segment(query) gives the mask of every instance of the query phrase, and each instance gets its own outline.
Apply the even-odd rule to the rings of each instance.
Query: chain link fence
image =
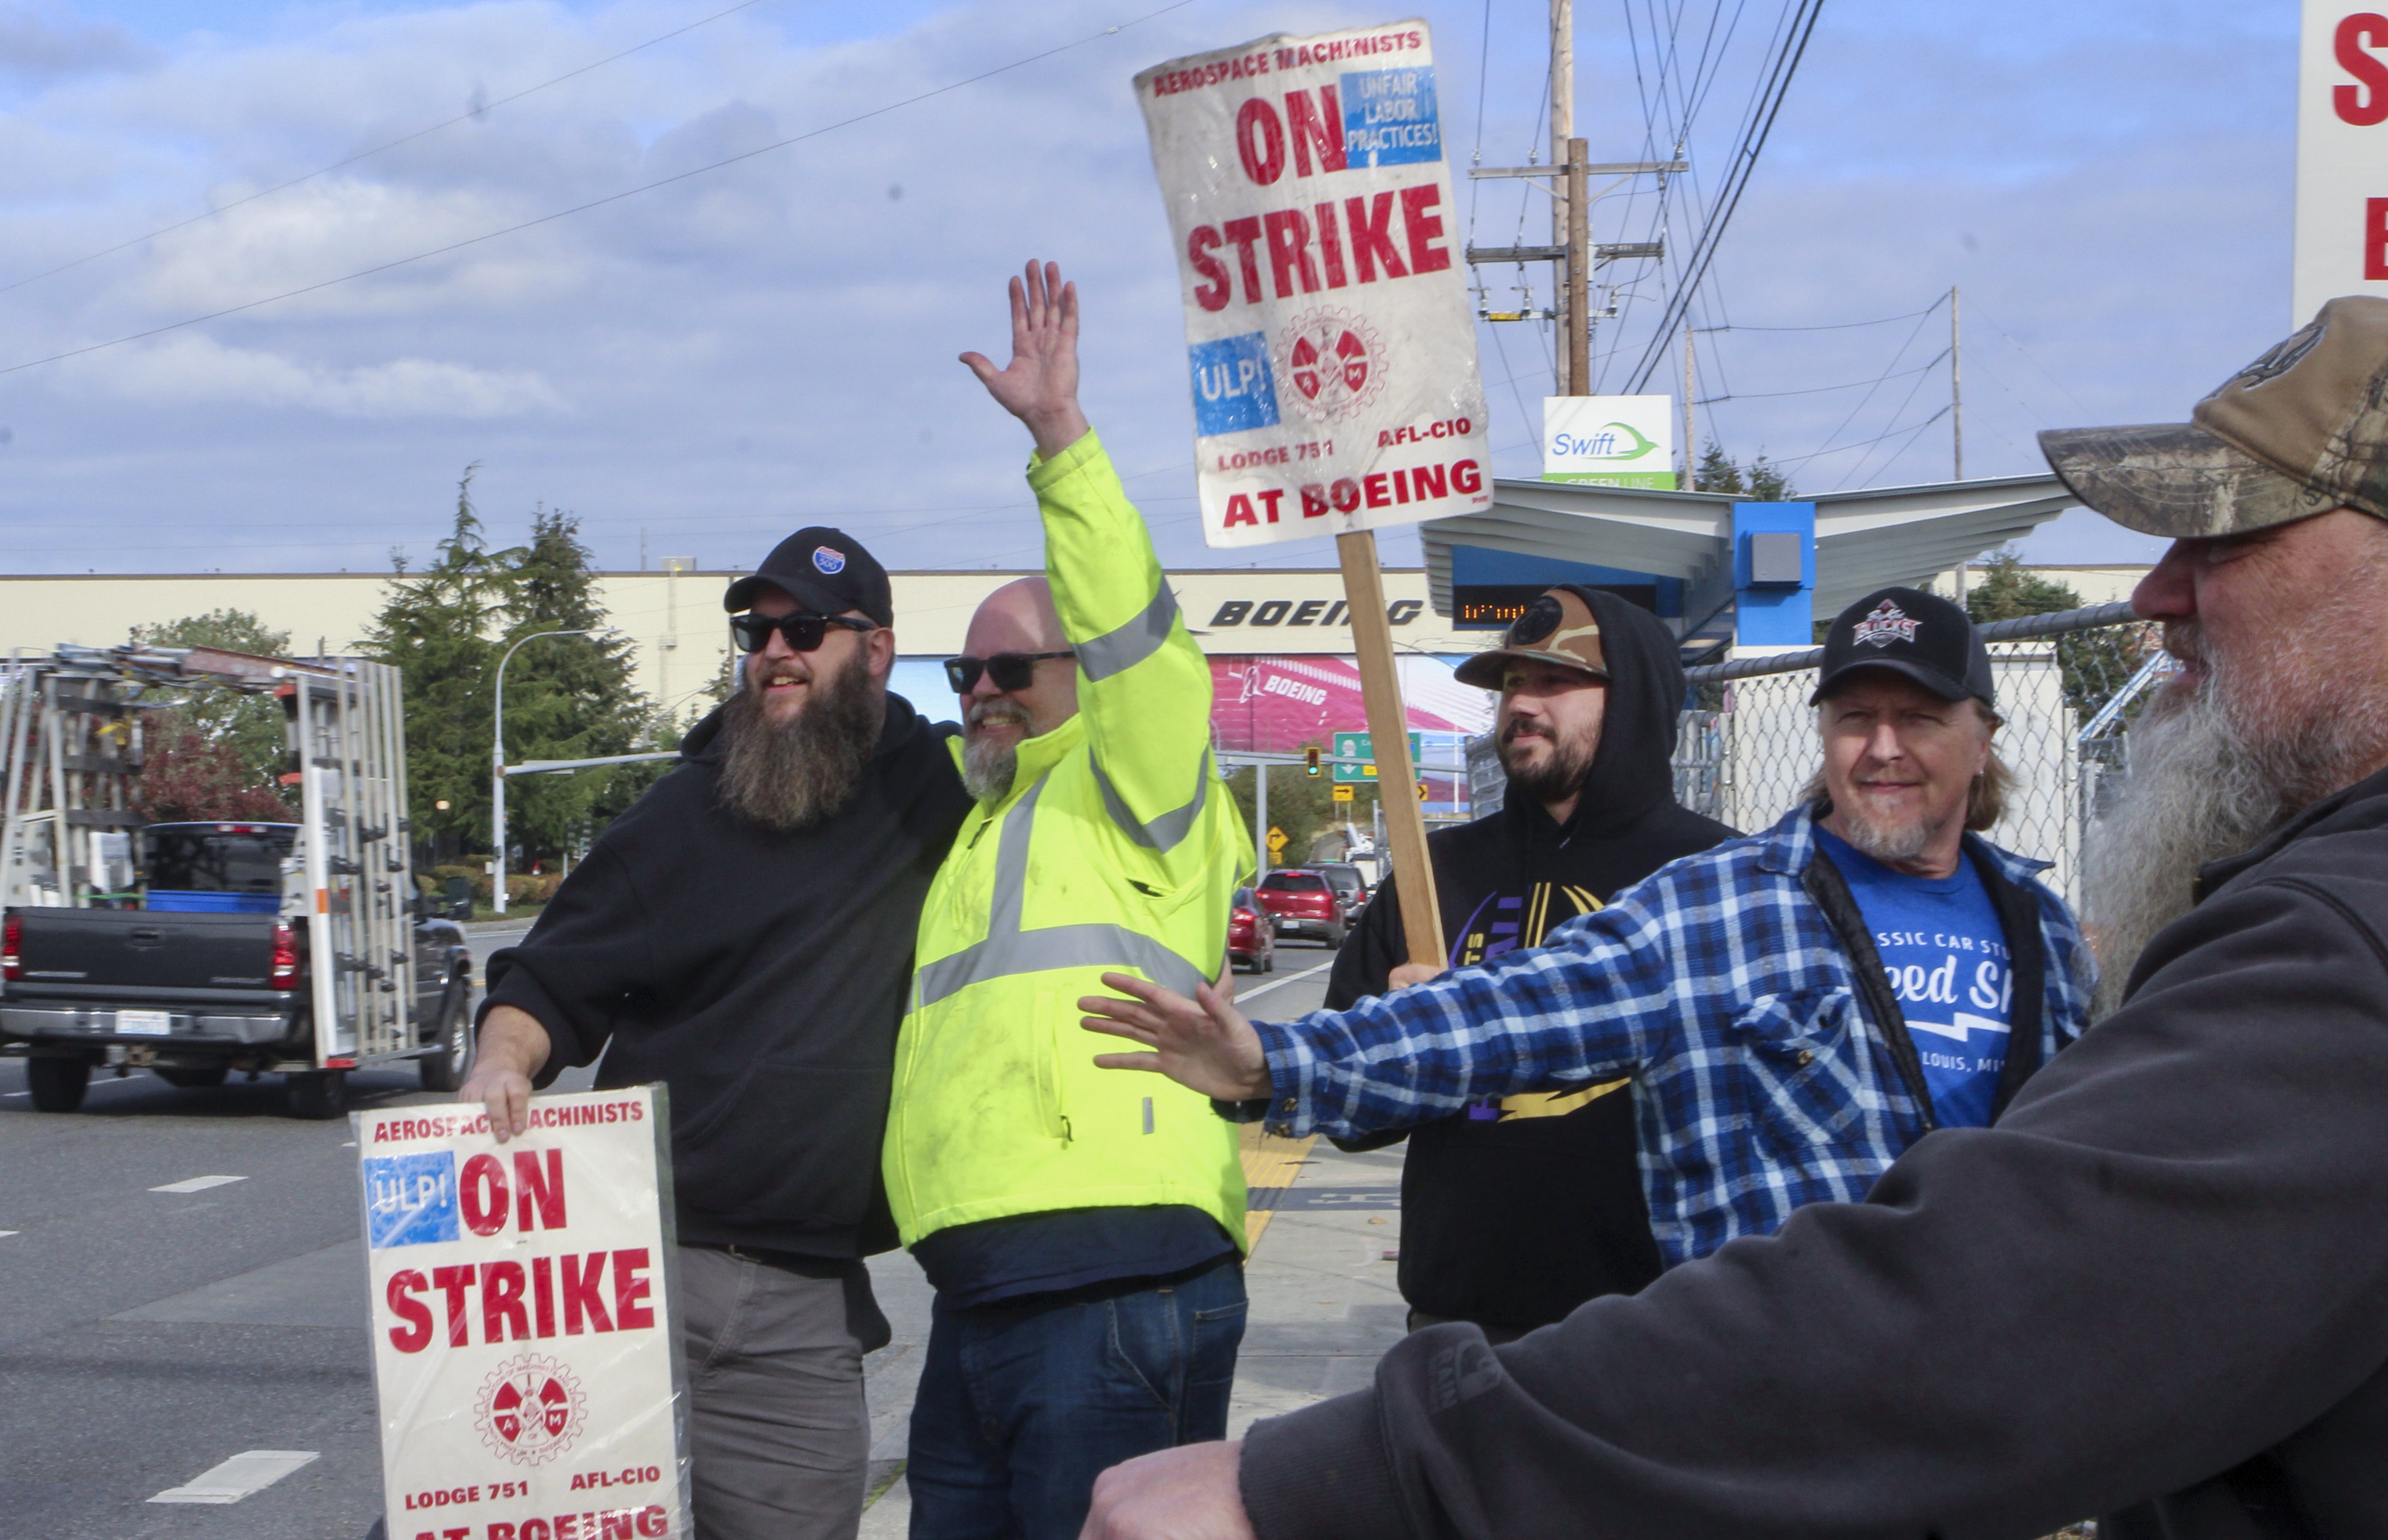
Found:
[[[2080,859],[2085,831],[2118,789],[2127,761],[2129,726],[2173,663],[2161,649],[2157,626],[2136,619],[2126,602],[1993,623],[1978,627],[1991,652],[2001,726],[1994,745],[2015,779],[2004,815],[1988,838],[2011,851],[2053,864],[2044,879],[2071,903],[2080,904]],[[1683,713],[1674,764],[1678,798],[1684,805],[1747,833],[1768,827],[1795,803],[1823,762],[1811,696],[1823,653],[1818,649],[1696,667],[1688,671],[1698,706]]]

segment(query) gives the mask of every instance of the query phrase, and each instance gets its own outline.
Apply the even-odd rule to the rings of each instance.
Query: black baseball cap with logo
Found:
[[[1823,701],[1844,678],[1860,670],[1880,668],[1906,676],[1943,699],[1953,701],[1973,698],[1994,709],[1994,687],[1988,651],[1963,610],[1950,600],[1912,588],[1894,586],[1865,596],[1840,612],[1827,631],[1818,687],[1810,704]]]
[[[766,588],[778,589],[809,612],[834,616],[857,610],[881,626],[893,625],[891,587],[885,571],[860,543],[833,527],[812,526],[801,529],[780,543],[755,572],[731,583],[724,597],[725,611],[734,613],[748,610]]]

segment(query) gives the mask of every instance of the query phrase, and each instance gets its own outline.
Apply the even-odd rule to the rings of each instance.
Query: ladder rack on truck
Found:
[[[421,1059],[426,1085],[451,1089],[468,1053],[463,1018],[469,965],[461,932],[418,896],[411,848],[400,675],[394,667],[362,659],[274,660],[213,650],[63,647],[47,655],[14,658],[0,674],[0,903],[8,916],[7,968],[0,983],[0,1053],[29,1055],[37,1105],[74,1105],[92,1066],[150,1067],[176,1084],[218,1084],[231,1068],[290,1075],[293,1108],[315,1117],[338,1109],[346,1071],[398,1060]],[[282,703],[289,737],[285,787],[297,789],[299,810],[287,823],[217,824],[212,828],[271,839],[281,875],[251,879],[256,893],[162,894],[135,880],[136,853],[168,830],[208,832],[210,825],[148,825],[139,810],[146,719],[202,688],[272,694]],[[58,911],[140,910],[81,918]],[[178,947],[191,961],[175,972]]]

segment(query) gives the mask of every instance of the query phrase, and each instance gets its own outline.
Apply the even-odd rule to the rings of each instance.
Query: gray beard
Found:
[[[962,769],[963,785],[972,797],[984,805],[998,802],[1009,794],[1017,776],[1017,747],[984,738],[968,738],[965,743]],[[975,727],[990,718],[1017,720],[1026,726],[1028,717],[1014,706],[973,706],[967,714],[969,725]]]
[[[1916,858],[1931,842],[1935,830],[1921,815],[1902,825],[1887,825],[1869,820],[1854,806],[1840,810],[1848,843],[1877,862],[1889,865]]]
[[[2128,780],[2118,805],[2090,826],[2085,851],[2085,909],[2101,966],[2093,1014],[2101,1016],[2119,1005],[2133,967],[2154,937],[2191,907],[2199,867],[2254,849],[2305,808],[2361,776],[2383,739],[2383,712],[2368,687],[2330,691],[2342,699],[2290,703],[2260,689],[2242,689],[2223,669],[2213,665],[2193,694],[2160,697],[2130,729]],[[2290,726],[2286,732],[2266,732],[2266,723]],[[2330,676],[2305,674],[2308,683]]]
[[[783,725],[769,722],[751,684],[740,689],[725,705],[722,728],[723,756],[717,794],[722,806],[742,819],[777,832],[794,832],[814,827],[844,809],[851,801],[870,765],[884,723],[884,705],[870,678],[867,653],[857,648],[847,666],[817,682],[819,691],[794,720]]]

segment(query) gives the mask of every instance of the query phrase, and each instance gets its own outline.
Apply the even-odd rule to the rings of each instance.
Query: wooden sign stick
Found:
[[[1365,530],[1339,535],[1337,542],[1388,839],[1391,847],[1409,962],[1442,969],[1447,961],[1415,769],[1409,752],[1406,715],[1399,686],[1375,533]]]

